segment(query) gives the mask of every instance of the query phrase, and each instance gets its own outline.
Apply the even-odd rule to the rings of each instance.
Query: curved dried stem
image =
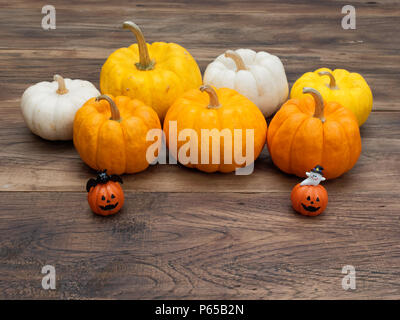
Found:
[[[243,70],[247,70],[247,68],[241,56],[235,51],[231,50],[227,50],[225,53],[225,57],[229,57],[230,58],[234,61],[236,65],[237,71]]]
[[[66,87],[65,82],[63,77],[57,74],[55,75],[54,75],[53,79],[58,82],[58,88],[56,92],[61,95],[64,94],[68,93],[69,91]]]
[[[135,36],[138,44],[139,56],[139,61],[140,62],[136,63],[136,67],[140,70],[149,70],[153,69],[155,64],[154,60],[151,60],[145,39],[143,34],[141,30],[138,25],[137,26],[134,22],[128,21],[127,21],[123,23],[123,28],[125,29],[129,29]]]
[[[208,93],[210,99],[209,103],[208,108],[215,109],[220,108],[220,105],[216,91],[210,86],[208,85],[202,85],[200,88],[200,89],[203,93],[204,91]]]
[[[97,97],[96,96],[96,101],[105,100],[109,103],[111,112],[111,120],[120,121],[121,119],[119,110],[116,105],[115,103],[109,96],[105,95],[101,95]]]
[[[320,93],[316,90],[312,88],[305,87],[303,88],[303,92],[304,94],[308,93],[312,95],[315,101],[315,111],[313,116],[320,119],[323,123],[325,121],[324,112],[324,102],[322,97]]]
[[[332,73],[331,73],[328,71],[322,71],[317,74],[321,76],[325,75],[329,76],[330,80],[330,82],[328,86],[331,89],[338,89],[336,82],[336,80]]]

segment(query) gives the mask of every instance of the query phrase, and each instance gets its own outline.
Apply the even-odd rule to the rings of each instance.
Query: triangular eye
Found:
[[[317,203],[318,202],[320,201],[318,196],[316,199]]]
[[[115,198],[114,194],[112,194],[111,197],[113,200]]]
[[[105,200],[105,196],[103,195],[101,199],[104,201]]]
[[[310,196],[309,197],[308,195],[307,200],[310,200]]]

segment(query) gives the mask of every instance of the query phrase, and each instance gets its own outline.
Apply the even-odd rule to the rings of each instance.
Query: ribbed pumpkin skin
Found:
[[[291,193],[291,200],[294,210],[304,215],[309,216],[316,216],[320,214],[325,210],[328,203],[328,195],[326,190],[322,185],[313,186],[309,185],[301,186],[299,182],[293,189]],[[319,207],[319,209],[313,212],[305,209],[302,204],[307,207],[312,206],[316,208]]]
[[[299,99],[292,99],[287,101],[276,114],[270,124],[267,139],[269,152],[275,165],[283,171],[290,174],[294,174],[300,177],[305,177],[305,173],[317,165],[321,165],[324,169],[324,175],[328,180],[338,177],[352,168],[357,161],[361,152],[361,140],[357,120],[352,112],[335,102],[325,103],[324,112],[326,120],[324,124],[320,119],[314,117],[315,103],[314,99],[308,94]]]
[[[74,144],[80,156],[85,163],[95,170],[106,170],[110,174],[136,173],[144,170],[150,165],[146,159],[146,152],[148,147],[155,142],[146,141],[146,136],[149,129],[161,129],[159,119],[154,110],[138,100],[133,100],[127,97],[121,96],[114,98],[109,95],[115,102],[120,112],[121,117],[121,121],[110,120],[111,113],[109,103],[104,100],[96,102],[94,98],[89,100],[80,108],[76,114],[74,122],[73,136]]]
[[[148,45],[147,46],[151,59],[155,61],[154,69],[150,70],[139,70],[135,65],[139,60],[138,44],[134,44],[127,48],[120,48],[110,55],[102,68],[100,76],[100,88],[102,93],[109,93],[115,96],[122,95],[138,99],[154,109],[162,121],[168,109],[179,96],[188,90],[196,88],[200,86],[202,82],[202,78],[198,65],[194,59],[186,49],[175,43],[156,42]]]
[[[334,101],[347,108],[353,112],[357,119],[359,126],[361,126],[367,119],[372,109],[373,101],[372,92],[364,78],[359,73],[351,73],[343,69],[337,69],[333,71],[327,68],[320,68],[313,72],[304,73],[294,84],[291,90],[290,97],[293,98],[301,98],[303,87],[311,87],[319,91],[325,101],[329,102]],[[325,71],[330,72],[335,78],[338,89],[329,89],[329,83],[330,81],[328,76],[321,76],[317,73]]]
[[[91,188],[88,194],[88,202],[91,209],[94,213],[105,216],[114,214],[118,212],[122,207],[124,203],[124,194],[122,189],[119,183],[110,181],[105,184],[99,184],[96,186]],[[116,207],[110,210],[104,210],[100,207],[102,206],[104,207],[111,204],[112,205],[116,205]]]
[[[208,109],[209,97],[206,92],[202,92],[198,89],[191,90],[187,92],[172,105],[167,114],[164,123],[164,130],[166,137],[167,146],[169,147],[169,131],[170,125],[169,121],[177,121],[177,131],[178,133],[185,129],[194,129],[198,137],[198,159],[197,164],[190,163],[185,166],[193,168],[206,172],[231,172],[240,167],[244,167],[246,165],[235,163],[233,143],[234,129],[242,129],[242,149],[239,150],[244,156],[246,152],[246,129],[254,129],[254,160],[258,157],[265,144],[267,131],[267,124],[263,115],[256,105],[244,96],[231,89],[226,88],[214,89],[217,94],[221,107],[217,109]],[[224,146],[224,138],[220,139],[220,164],[212,164],[212,141],[210,138],[209,149],[209,164],[201,164],[201,145],[205,142],[201,140],[201,129],[217,129],[220,131],[226,128],[231,131],[232,137],[231,151],[232,157],[232,164],[225,163]],[[177,147],[178,153],[180,148],[187,141],[177,141]],[[176,150],[170,150],[177,160]]]

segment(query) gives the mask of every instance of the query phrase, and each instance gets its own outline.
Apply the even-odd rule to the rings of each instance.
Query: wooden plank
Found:
[[[289,191],[271,194],[147,193],[126,192],[126,206],[121,213],[113,217],[106,218],[93,215],[88,208],[85,193],[0,193],[0,202],[3,209],[0,218],[0,279],[0,298],[128,298],[151,299],[155,298],[218,299],[222,298],[269,299],[333,298],[356,299],[400,298],[400,290],[398,266],[400,262],[400,225],[395,222],[399,220],[400,206],[396,191],[380,193],[356,193],[344,192],[331,195],[326,213],[316,218],[307,218],[294,213],[290,208]],[[56,266],[57,291],[41,290],[41,268],[47,264]],[[356,267],[357,290],[345,292],[342,288],[342,268],[345,264]]]
[[[16,0],[0,3],[0,70],[0,207],[0,299],[47,298],[65,298],[266,299],[400,299],[399,271],[400,246],[398,182],[400,178],[400,88],[399,23],[400,5],[398,1],[351,1],[357,11],[357,30],[342,30],[341,25],[343,1],[253,1],[245,5],[240,0],[119,1],[118,5],[107,0],[89,1],[51,1],[57,11],[57,30],[46,31],[41,28],[41,1]],[[329,193],[329,204],[325,214],[315,218],[306,218],[294,213],[289,202],[290,190],[300,179],[284,174],[274,167],[265,148],[256,163],[255,172],[248,177],[231,174],[206,174],[175,165],[156,165],[142,173],[123,177],[127,204],[122,212],[114,217],[105,218],[92,215],[86,203],[85,181],[95,174],[79,158],[71,142],[49,142],[32,135],[24,124],[19,109],[20,97],[28,85],[51,78],[54,73],[90,80],[97,86],[100,69],[107,56],[116,49],[134,42],[133,36],[120,28],[121,21],[134,20],[142,27],[148,41],[167,41],[180,43],[190,51],[203,71],[214,58],[228,48],[248,47],[273,53],[283,60],[290,85],[303,73],[321,66],[345,68],[361,73],[372,87],[375,107],[368,121],[361,129],[363,152],[355,168],[341,178],[323,183]],[[47,264],[55,265],[57,272],[57,291],[46,291],[41,288],[41,268]],[[353,265],[357,272],[357,290],[345,292],[341,286],[343,265]]]
[[[0,76],[0,100],[5,104],[11,101],[19,103],[21,95],[27,87],[37,82],[44,81],[50,81],[55,72],[71,78],[79,78],[91,81],[99,89],[99,77],[102,64],[113,49],[74,49],[66,50],[24,49],[0,50],[0,66],[3,72]],[[361,52],[349,53],[347,48],[342,51],[330,52],[330,50],[313,49],[307,54],[311,57],[305,61],[302,52],[294,52],[294,48],[268,49],[272,53],[279,55],[285,65],[288,80],[291,85],[304,73],[322,66],[327,66],[333,68],[345,68],[359,72],[365,77],[372,89],[374,97],[374,104],[373,109],[381,111],[390,110],[400,111],[400,91],[395,89],[400,86],[399,74],[400,58],[396,56],[386,55],[385,64],[381,64],[378,59],[372,62],[372,57],[377,57],[378,53],[372,54],[367,58],[368,64],[365,63],[365,49],[359,48]],[[208,49],[200,48],[191,51],[196,58],[203,72],[208,64],[217,56],[223,52],[224,48],[212,48]],[[264,47],[251,47],[256,50],[267,50]],[[65,59],[70,56],[74,59]]]
[[[86,181],[96,173],[86,166],[80,159],[71,142],[52,142],[46,141],[30,133],[20,118],[11,111],[19,106],[0,109],[0,118],[3,118],[0,130],[0,164],[2,168],[0,172],[0,191],[84,191]],[[284,192],[290,189],[295,184],[299,182],[298,178],[281,173],[272,163],[266,147],[263,152],[256,162],[254,172],[247,176],[237,176],[233,174],[208,174],[176,165],[160,165],[152,166],[142,173],[131,175],[124,175],[124,189],[142,192]],[[374,112],[361,130],[363,141],[363,151],[357,164],[351,171],[340,178],[330,181],[326,185],[334,190],[340,191],[344,188],[349,192],[356,192],[360,190],[371,191],[386,191],[390,185],[396,185],[400,178],[400,168],[397,164],[400,160],[400,112]],[[386,178],[383,180],[377,179],[378,175]]]
[[[324,2],[312,5],[312,11],[309,4],[257,2],[247,10],[243,10],[239,2],[227,2],[223,4],[207,3],[194,3],[189,7],[196,11],[196,15],[187,15],[188,5],[184,3],[174,5],[162,3],[126,5],[123,12],[116,17],[109,18],[112,5],[105,3],[96,7],[96,14],[89,14],[94,8],[89,4],[75,3],[69,4],[54,2],[57,9],[57,29],[52,31],[43,30],[40,23],[42,16],[40,9],[42,4],[18,2],[11,6],[6,5],[0,14],[0,18],[7,27],[0,30],[2,41],[0,48],[2,52],[0,63],[3,71],[0,76],[1,96],[6,100],[18,98],[29,84],[49,79],[56,72],[75,78],[85,78],[97,84],[101,66],[109,54],[117,48],[134,42],[133,36],[119,27],[122,20],[133,19],[143,26],[148,41],[170,41],[179,43],[187,48],[198,61],[202,70],[218,55],[228,48],[250,47],[256,50],[267,50],[282,57],[291,84],[303,73],[322,66],[346,68],[363,74],[373,89],[376,110],[391,110],[396,107],[389,101],[399,101],[400,72],[399,41],[395,41],[400,30],[397,20],[400,10],[400,6],[394,2],[371,3],[355,3],[357,10],[357,30],[345,30],[341,29],[341,3]],[[293,25],[302,26],[294,29]],[[385,63],[380,59],[385,56]]]
[[[311,14],[310,8],[317,10],[323,9],[330,10],[345,3],[341,0],[322,0],[315,3],[304,1],[295,1],[254,0],[248,2],[252,5],[244,6],[242,0],[221,0],[217,1],[205,0],[171,0],[167,1],[163,0],[154,0],[150,1],[142,0],[120,0],[118,6],[128,10],[135,8],[137,10],[160,11],[169,11],[173,12],[182,11],[186,12],[190,9],[206,12],[214,11],[223,13],[236,12],[260,12],[267,13],[271,10],[278,10],[282,13],[292,14],[299,12],[306,14]],[[107,0],[96,0],[97,7],[95,9],[91,1],[72,0],[67,3],[61,0],[53,0],[54,5],[64,8],[79,7],[83,10],[97,10],[115,8],[114,4]],[[373,12],[378,13],[382,10],[388,11],[399,7],[397,0],[381,0],[375,1],[355,0],[351,2],[356,6],[364,9],[368,8]],[[43,4],[38,0],[33,0],[29,1],[23,0],[15,0],[11,2],[1,4],[1,8],[17,8],[21,9],[36,8]]]
[[[96,9],[91,1],[72,0],[67,3],[61,0],[53,0],[52,2],[57,10],[62,10],[62,14],[69,11],[78,11],[81,15],[85,15],[86,19],[79,23],[84,24],[95,19],[103,20],[104,25],[109,22],[103,17],[110,17],[115,18],[127,16],[135,16],[140,19],[161,13],[172,15],[188,15],[188,13],[205,14],[209,15],[215,13],[222,15],[243,14],[252,14],[291,16],[299,15],[306,16],[316,16],[319,14],[327,16],[342,16],[341,9],[347,3],[341,0],[324,0],[316,2],[310,1],[280,1],[270,0],[248,1],[248,5],[243,6],[243,1],[239,0],[235,1],[231,0],[206,1],[202,0],[160,1],[140,1],[120,0],[117,6],[114,3],[107,0],[100,0],[96,1]],[[360,14],[368,16],[395,16],[399,9],[399,3],[395,0],[382,0],[376,1],[354,0],[352,4]],[[40,22],[42,17],[41,10],[43,3],[38,0],[24,1],[26,0],[16,0],[6,3],[0,3],[0,8],[5,11],[9,12],[18,17],[22,16],[22,10],[25,12],[27,17],[37,17]],[[69,17],[68,22],[75,23],[74,17]],[[93,15],[92,12],[98,12],[103,15]],[[115,12],[116,6],[120,12]],[[162,18],[167,19],[169,18],[164,16]],[[221,21],[222,23],[231,21]],[[197,18],[193,15],[193,19]]]

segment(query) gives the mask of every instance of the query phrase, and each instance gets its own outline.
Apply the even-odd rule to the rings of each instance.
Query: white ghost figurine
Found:
[[[319,185],[320,182],[326,180],[326,178],[322,176],[322,172],[323,168],[321,166],[317,165],[316,167],[311,170],[311,172],[306,172],[307,178],[300,183],[301,186],[310,185],[315,185],[313,186]]]

